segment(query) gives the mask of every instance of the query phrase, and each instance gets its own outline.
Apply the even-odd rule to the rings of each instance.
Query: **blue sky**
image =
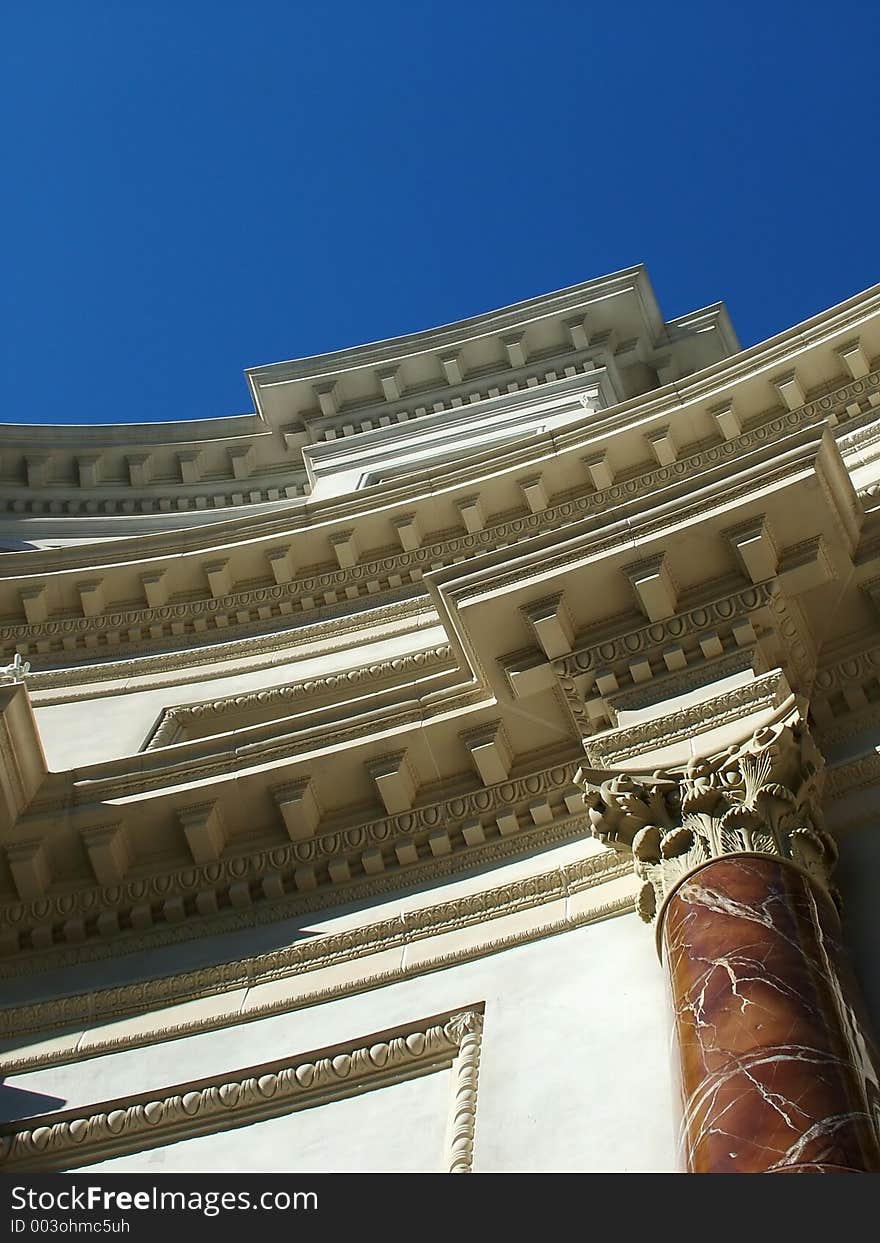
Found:
[[[760,340],[880,280],[877,240],[880,15],[876,3],[596,4],[581,2],[318,3],[169,0],[35,0],[4,11],[1,85],[6,175],[2,198],[2,422],[116,422],[218,416],[250,410],[243,368],[430,327],[644,261],[667,318],[723,298],[744,345]]]

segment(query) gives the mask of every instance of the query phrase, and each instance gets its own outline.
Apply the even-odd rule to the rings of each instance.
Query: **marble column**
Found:
[[[672,1050],[679,1090],[681,1168],[696,1173],[880,1172],[880,1093],[877,1058],[856,986],[841,946],[840,925],[830,874],[837,853],[832,839],[822,830],[818,801],[822,761],[801,721],[759,730],[744,746],[675,771],[642,776],[588,774],[587,805],[594,833],[609,845],[630,850],[642,885],[637,903],[640,916],[655,924],[658,948],[667,973],[673,1018]]]
[[[670,983],[674,1033],[673,1047],[679,1070],[682,1167],[691,1172],[880,1172],[876,1121],[880,1114],[880,1094],[866,1035],[840,945],[840,924],[834,904],[815,882],[789,860],[758,854],[735,853],[706,864],[678,884],[661,911],[661,945]]]

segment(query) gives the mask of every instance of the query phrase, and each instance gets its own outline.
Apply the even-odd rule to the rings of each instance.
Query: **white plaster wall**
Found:
[[[441,626],[411,631],[373,642],[329,652],[310,658],[284,661],[265,668],[240,669],[226,675],[153,689],[146,686],[121,693],[118,684],[105,696],[35,707],[35,714],[49,769],[59,771],[135,754],[164,709],[302,681],[423,650],[445,642],[446,632]],[[218,718],[217,733],[232,727]]]
[[[670,1074],[663,974],[654,952],[652,935],[634,915],[625,915],[355,996],[237,1026],[12,1077],[9,1086],[53,1098],[47,1109],[68,1107],[148,1091],[332,1045],[479,1002],[486,1006],[474,1162],[477,1171],[537,1171],[644,1172],[674,1170]],[[291,1165],[292,1169],[337,1169],[334,1127],[314,1121],[308,1154],[321,1165]],[[381,1091],[363,1098],[370,1126],[381,1132],[384,1104]],[[127,1169],[151,1169],[147,1153],[141,1164],[133,1157]]]
[[[140,1153],[95,1163],[89,1170],[119,1173],[287,1173],[294,1171],[341,1173],[397,1173],[442,1172],[446,1121],[451,1088],[450,1070],[440,1070],[415,1080],[387,1086],[360,1096],[330,1103],[241,1128],[186,1140]]]

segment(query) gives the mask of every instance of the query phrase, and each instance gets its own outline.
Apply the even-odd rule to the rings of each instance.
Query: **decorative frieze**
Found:
[[[152,750],[179,742],[187,737],[187,728],[191,721],[202,732],[208,722],[219,732],[227,726],[225,718],[262,709],[268,713],[296,704],[305,699],[319,698],[340,691],[370,691],[383,682],[412,677],[450,667],[453,654],[451,646],[445,645],[372,662],[366,665],[286,684],[167,709],[145,745],[144,750]]]
[[[853,652],[835,663],[819,669],[816,673],[810,705],[810,714],[823,744],[827,745],[851,736],[872,721],[880,719],[880,648],[873,644],[859,651]]]
[[[298,627],[294,637],[289,630],[280,629],[155,653],[139,652],[128,659],[110,659],[100,664],[86,664],[56,669],[45,667],[45,657],[41,658],[41,670],[32,676],[30,690],[37,706],[104,695],[103,681],[130,677],[134,670],[140,676],[148,674],[154,687],[171,687],[206,680],[205,668],[227,659],[238,665],[245,657],[252,669],[268,668],[277,663],[279,652],[287,654],[298,647],[298,641],[319,642],[322,653],[335,649],[340,642],[349,647],[351,637],[365,630],[372,636],[374,626],[384,634],[391,619],[407,632],[434,624],[434,614],[425,596],[410,596],[390,602],[377,602],[370,608],[348,613],[330,609]],[[203,618],[199,634],[204,635],[206,628]],[[357,680],[356,670],[344,674]],[[287,688],[273,688],[282,693]]]
[[[578,647],[568,655],[554,660],[554,669],[563,678],[576,678],[604,667],[618,670],[640,655],[651,656],[659,650],[669,670],[682,669],[686,663],[681,643],[708,629],[724,633],[725,626],[735,627],[768,607],[772,596],[772,584],[764,583],[751,588],[741,589],[715,596],[676,614],[673,618],[634,629],[620,626],[612,633]]]
[[[585,750],[590,764],[610,767],[630,761],[647,752],[656,751],[699,736],[702,732],[729,725],[746,716],[778,708],[789,693],[788,686],[777,669],[698,702],[677,706],[657,716],[623,727],[609,730],[585,740]]]
[[[576,764],[558,765],[434,803],[425,803],[372,822],[296,837],[288,843],[196,863],[186,868],[157,870],[150,876],[138,875],[98,889],[82,886],[73,893],[48,894],[36,900],[0,904],[0,941],[5,949],[4,970],[15,971],[14,955],[39,948],[31,936],[37,927],[50,930],[46,947],[61,961],[72,938],[80,941],[79,924],[67,931],[71,920],[84,920],[86,943],[76,949],[76,960],[83,961],[92,945],[100,956],[112,951],[116,937],[149,945],[163,943],[169,936],[167,913],[160,905],[172,897],[180,898],[181,934],[189,937],[205,930],[200,921],[217,911],[216,924],[228,925],[229,915],[223,913],[233,885],[248,893],[247,924],[278,916],[270,907],[277,899],[297,910],[316,910],[365,896],[378,881],[385,889],[405,883],[399,868],[412,867],[405,880],[415,883],[443,868],[459,869],[463,852],[471,852],[474,867],[484,852],[489,857],[528,845],[535,835],[553,841],[556,834],[574,834],[584,819],[581,807],[571,812],[567,804]],[[280,876],[283,893],[255,895],[252,886],[268,874]],[[428,845],[428,836],[442,829],[448,834],[452,851],[440,858]],[[329,872],[329,862],[335,859],[357,860],[358,878],[347,882],[341,869]],[[477,819],[484,828],[485,846],[463,836],[462,824]],[[553,812],[549,823],[542,811],[537,823],[528,808],[543,796]],[[137,908],[156,911],[142,930],[130,913]],[[498,731],[491,730],[473,739],[491,743]],[[305,799],[305,821],[295,820],[294,831],[308,821],[309,799]],[[430,862],[416,849],[422,842]],[[291,791],[279,791],[282,803]],[[100,924],[101,914],[114,917]]]
[[[853,791],[863,789],[880,784],[880,753],[875,748],[868,752],[846,762],[829,769],[826,792],[829,799],[836,799]]]
[[[446,1167],[449,1172],[469,1172],[472,1165],[483,1010],[475,1008],[385,1032],[372,1033],[355,1044],[338,1045],[206,1080],[180,1084],[139,1097],[128,1097],[6,1124],[0,1137],[0,1171],[61,1171],[279,1116],[373,1090],[442,1069],[452,1068],[452,1120],[446,1144]]]
[[[279,466],[278,486],[261,488],[239,496],[237,502],[229,494],[194,497],[186,494],[140,496],[133,501],[118,495],[101,496],[100,512],[116,514],[135,511],[153,513],[162,509],[241,505],[309,494],[309,485],[304,471],[290,473],[289,465]],[[806,421],[821,416],[833,426],[840,421],[847,441],[856,427],[866,418],[872,423],[876,422],[875,408],[880,402],[880,372],[870,372],[835,390],[802,406],[794,412]],[[14,499],[11,493],[6,501],[7,509],[17,507],[35,513],[77,513],[98,512],[98,503],[74,494],[44,502],[32,494],[34,489],[49,486],[53,460],[52,454],[29,453],[26,458],[31,495],[27,501]],[[719,427],[725,440],[739,438],[743,420],[722,424],[722,413],[729,407],[725,405],[709,411],[718,414]],[[756,421],[752,419],[750,433],[763,440],[776,418],[765,416]],[[152,482],[151,478],[138,476],[131,479],[132,486],[143,487]],[[864,431],[868,440],[877,440],[877,429],[869,425]],[[153,456],[147,453],[132,455],[132,461]],[[842,355],[843,364],[850,369]]]

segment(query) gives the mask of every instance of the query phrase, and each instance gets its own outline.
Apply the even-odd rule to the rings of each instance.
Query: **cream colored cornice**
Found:
[[[781,333],[672,385],[682,404],[720,394],[723,387],[769,370],[784,367],[799,354],[853,333],[858,327],[880,313],[880,283]]]
[[[9,648],[22,642],[65,637],[76,646],[84,643],[87,633],[104,632],[112,645],[122,642],[123,631],[138,628],[141,643],[150,641],[143,632],[155,624],[170,635],[173,627],[200,616],[213,625],[217,617],[225,627],[234,628],[229,619],[246,611],[254,623],[259,621],[259,609],[279,610],[302,607],[300,602],[324,591],[344,592],[350,586],[362,591],[370,585],[387,591],[390,574],[419,581],[431,564],[443,563],[531,535],[573,526],[581,518],[600,522],[609,510],[621,523],[630,521],[629,512],[645,510],[652,493],[662,495],[677,487],[686,493],[696,472],[705,487],[767,454],[785,453],[785,442],[799,431],[822,425],[826,416],[816,403],[809,403],[800,410],[783,415],[732,440],[600,491],[588,492],[535,514],[510,520],[474,533],[424,544],[410,552],[398,552],[378,560],[360,562],[349,570],[335,570],[272,587],[260,587],[218,598],[148,609],[110,611],[92,618],[48,620],[39,624],[0,627],[0,638]],[[880,390],[880,372],[869,377],[875,388]]]
[[[219,734],[223,732],[225,718],[234,718],[238,713],[256,709],[279,710],[293,707],[300,701],[316,702],[323,698],[353,695],[365,690],[373,697],[385,686],[392,686],[403,678],[419,676],[424,686],[424,678],[455,669],[452,647],[445,644],[428,649],[401,655],[359,666],[278,686],[214,698],[197,703],[179,705],[164,710],[143,749],[152,750],[186,739],[188,724],[201,725],[201,733]],[[235,724],[236,739],[242,736],[242,726]],[[345,700],[344,711],[351,713],[351,701]]]
[[[521,327],[534,320],[562,313],[614,295],[632,291],[638,296],[645,318],[659,338],[664,326],[643,265],[639,265],[551,293],[542,295],[500,309],[434,328],[320,355],[248,368],[245,374],[253,392],[262,386],[298,379],[317,378],[351,369],[395,361],[409,355],[443,349],[477,336],[495,334]]]
[[[333,500],[292,504],[283,517],[247,515],[203,528],[144,536],[135,541],[117,540],[108,550],[111,565],[232,546],[246,533],[247,541],[276,537],[301,525],[313,526],[348,521],[378,509],[416,502],[424,483],[430,482],[429,496],[444,488],[453,488],[483,475],[486,463],[492,463],[495,474],[536,459],[534,441],[525,444],[473,456],[465,467],[443,464],[401,482],[377,484],[364,493]],[[584,420],[578,427],[545,437],[544,453],[554,454],[583,450],[638,424],[658,421],[698,401],[708,402],[723,397],[725,388],[758,373],[788,364],[792,351],[801,352],[853,331],[862,321],[880,312],[880,286],[806,323],[730,359],[704,369],[689,380],[625,402]],[[90,561],[74,549],[15,554],[16,573],[30,575],[85,567]],[[880,377],[876,374],[843,386],[831,397],[808,402],[802,407],[798,423],[829,416],[836,404],[880,385]]]
[[[83,446],[98,447],[113,446],[125,441],[139,445],[186,445],[206,440],[215,441],[266,433],[266,425],[256,413],[212,418],[158,422],[100,424],[0,424],[0,439],[9,446],[23,448],[39,445],[52,448],[60,443],[73,447]]]
[[[777,669],[743,685],[685,708],[676,708],[654,720],[615,730],[610,730],[588,742],[585,747],[588,761],[597,767],[610,768],[634,759],[647,751],[667,747],[684,739],[695,738],[710,722],[713,729],[736,722],[755,713],[771,713],[785,703],[790,691],[787,683]]]
[[[636,501],[616,507],[605,522],[600,515],[578,518],[567,525],[564,540],[539,536],[510,548],[484,554],[481,558],[433,572],[428,581],[441,599],[455,602],[456,607],[497,596],[530,582],[537,590],[564,570],[619,553],[647,555],[652,541],[668,540],[676,530],[728,513],[751,494],[765,494],[813,477],[819,470],[833,482],[835,503],[852,552],[857,542],[861,507],[843,469],[831,435],[822,425],[805,426],[777,443],[757,443],[751,453],[737,459],[735,473],[719,454],[718,464],[694,477],[685,470],[668,472],[665,489],[652,507]]]
[[[576,762],[568,761],[483,788],[458,792],[394,815],[322,825],[317,836],[283,841],[279,825],[271,842],[229,853],[209,862],[181,864],[179,855],[164,867],[153,861],[149,871],[120,876],[118,883],[101,886],[84,879],[51,888],[31,901],[0,902],[0,938],[11,957],[4,959],[3,971],[29,970],[25,956],[15,961],[22,950],[33,959],[73,962],[118,951],[121,942],[133,949],[275,920],[296,913],[317,910],[447,876],[579,834],[583,804],[572,783]],[[29,846],[38,844],[42,832],[57,827],[58,815],[47,805],[21,825],[17,837]],[[85,783],[81,789],[83,827],[95,824],[95,805],[121,796]],[[70,809],[64,815],[66,831],[75,832],[78,819]],[[124,809],[120,804],[110,829],[124,828]],[[232,782],[235,773],[221,763],[217,773],[223,781]],[[155,814],[173,814],[154,799]],[[70,792],[58,807],[73,808]],[[144,762],[154,760],[159,753],[146,753]],[[199,785],[202,802],[210,792]],[[335,860],[345,866],[330,869]]]
[[[361,704],[344,701],[248,726],[233,728],[226,732],[80,767],[67,773],[51,774],[41,794],[32,803],[28,814],[37,818],[97,802],[139,798],[147,794],[167,793],[177,787],[189,789],[195,782],[204,787],[271,766],[282,768],[346,747],[393,736],[466,711],[494,707],[490,692],[468,679],[458,679],[457,685],[428,687],[424,700],[417,700],[408,686],[394,686],[388,696],[378,707],[368,698]]]
[[[437,616],[428,598],[422,595],[372,609],[365,609],[328,617],[325,613],[311,623],[204,646],[185,647],[152,655],[133,645],[126,659],[32,671],[26,681],[33,704],[38,706],[106,695],[111,684],[114,694],[185,685],[217,677],[224,665],[240,670],[244,667],[255,670],[273,667],[285,661],[323,656],[392,634],[412,634],[416,645],[419,633],[437,626]]]

